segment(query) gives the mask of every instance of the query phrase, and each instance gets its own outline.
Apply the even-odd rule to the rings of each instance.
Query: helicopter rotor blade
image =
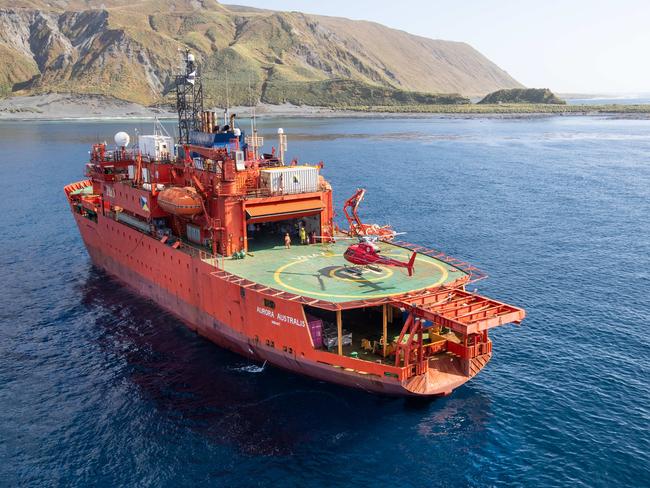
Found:
[[[334,240],[354,240],[358,239],[357,237],[341,236],[323,236],[315,235],[314,237],[316,238]]]

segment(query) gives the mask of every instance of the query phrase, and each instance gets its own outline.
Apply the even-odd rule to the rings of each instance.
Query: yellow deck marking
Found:
[[[394,293],[371,294],[357,295],[338,294],[326,293],[321,293],[313,291],[306,291],[302,289],[294,287],[285,283],[282,279],[281,275],[288,268],[297,264],[306,262],[307,260],[292,261],[276,269],[274,273],[274,281],[281,286],[287,289],[301,294],[307,296],[316,296],[336,298],[358,299],[367,298],[377,298],[401,295],[403,294],[441,285],[448,278],[448,270],[436,261],[432,261],[428,259],[417,257],[415,261],[420,261],[437,267],[441,272],[441,278],[436,282],[414,290],[405,290]],[[371,281],[369,280],[360,280],[363,281]]]

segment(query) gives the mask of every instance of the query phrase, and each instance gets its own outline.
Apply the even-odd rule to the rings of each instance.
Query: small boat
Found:
[[[157,201],[161,209],[173,215],[182,216],[192,216],[202,212],[202,208],[201,197],[193,187],[171,187],[163,190],[158,194]]]

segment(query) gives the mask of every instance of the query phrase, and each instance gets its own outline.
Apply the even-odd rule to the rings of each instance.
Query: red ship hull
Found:
[[[351,228],[341,233],[334,221],[332,187],[321,173],[323,165],[298,164],[297,158],[286,164],[287,139],[283,129],[278,129],[279,154],[259,152],[263,144],[254,123],[249,137],[236,125],[234,113],[223,127],[215,124],[215,113],[203,110],[202,88],[194,56],[188,50],[184,57],[184,71],[176,77],[179,144],[157,123],[152,135],[139,135],[136,149],[127,149],[129,134],[116,133],[114,150],[103,143],[93,145],[85,171],[89,179],[68,185],[63,189],[93,263],[176,316],[202,336],[241,355],[328,382],[390,395],[413,396],[447,395],[478,373],[491,358],[492,348],[488,329],[524,319],[524,310],[466,291],[465,286],[487,276],[475,267],[435,250],[393,240],[398,234],[388,226],[363,224],[357,212],[365,191],[361,188],[343,207]],[[342,249],[338,238],[365,238],[365,242]],[[292,234],[303,245],[292,247]],[[407,267],[408,277],[394,272]],[[360,266],[350,270],[345,259]]]
[[[381,375],[351,368],[343,361],[333,365],[331,359],[319,356],[320,351],[315,351],[306,329],[302,327],[302,337],[293,329],[284,335],[275,327],[270,332],[262,320],[256,320],[256,314],[251,314],[250,306],[242,306],[243,301],[253,304],[264,299],[250,294],[243,300],[239,287],[216,277],[213,268],[197,257],[192,257],[152,239],[144,238],[152,242],[142,243],[142,234],[101,215],[96,223],[74,213],[82,237],[93,264],[121,281],[142,296],[152,300],[184,322],[188,327],[215,344],[256,361],[266,361],[275,366],[320,380],[377,393],[396,396],[433,396],[446,395],[472,377],[463,373],[466,368],[462,360],[453,358],[442,368],[430,369],[427,374],[403,379],[387,374],[394,370],[387,365],[380,365],[387,371]],[[297,314],[296,304],[277,300],[277,307],[288,314]],[[165,258],[155,261],[159,266],[155,269],[143,263],[150,262],[151,252]],[[491,352],[479,357],[480,367],[484,366],[491,357]],[[265,332],[273,338],[271,347],[260,340]],[[292,345],[280,350],[276,343],[285,342]],[[195,286],[187,287],[179,286],[183,279]],[[211,300],[215,296],[222,297],[217,301]],[[349,358],[340,359],[360,362]]]

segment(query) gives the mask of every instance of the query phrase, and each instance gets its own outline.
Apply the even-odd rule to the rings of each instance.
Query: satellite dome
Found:
[[[189,53],[187,55],[187,61],[192,62],[196,61],[195,60],[195,58],[193,54]]]
[[[114,137],[115,144],[119,147],[127,147],[130,141],[130,137],[126,132],[122,131],[116,133]]]
[[[240,128],[234,128],[233,132],[236,137],[239,137],[241,135],[241,131]]]

